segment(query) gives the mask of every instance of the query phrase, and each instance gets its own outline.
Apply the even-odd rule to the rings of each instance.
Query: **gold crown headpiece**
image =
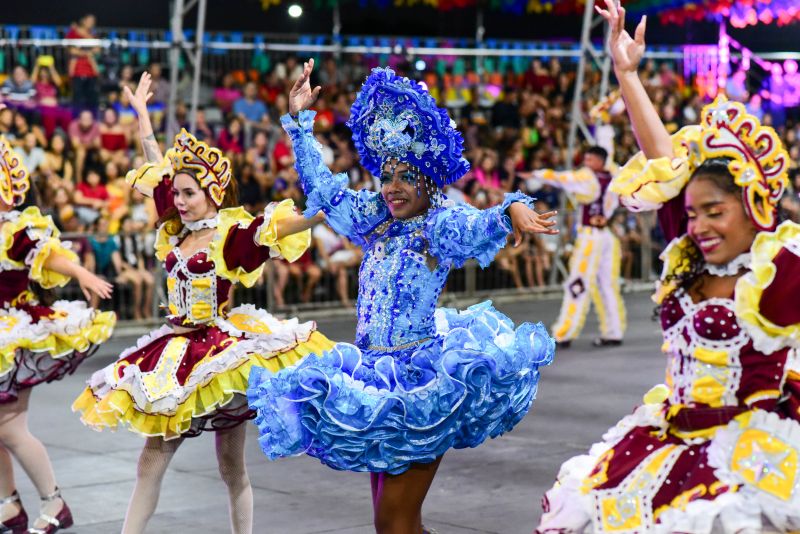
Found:
[[[760,230],[773,230],[778,224],[778,204],[788,183],[789,157],[780,138],[773,128],[761,125],[756,117],[747,113],[744,105],[738,102],[730,101],[719,95],[713,103],[704,107],[701,117],[702,132],[698,145],[689,148],[689,162],[693,171],[709,158],[730,158],[729,169],[735,181],[743,190],[743,202],[749,217]]]
[[[201,188],[205,189],[211,199],[217,207],[221,206],[225,195],[225,191],[231,180],[232,174],[231,162],[219,149],[211,147],[207,144],[198,140],[183,128],[180,133],[176,136],[174,145],[166,154],[174,173],[186,170],[194,172]]]
[[[6,204],[10,206],[20,206],[24,201],[26,194],[30,188],[30,180],[28,171],[18,154],[13,150],[8,142],[4,137],[0,136],[0,198]]]

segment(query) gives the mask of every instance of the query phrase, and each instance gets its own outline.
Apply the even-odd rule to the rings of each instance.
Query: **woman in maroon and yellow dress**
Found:
[[[72,408],[82,412],[82,422],[96,429],[124,426],[148,438],[139,459],[136,485],[128,507],[123,533],[142,533],[156,507],[161,483],[166,467],[183,439],[214,430],[220,474],[228,487],[232,532],[251,533],[253,498],[244,460],[245,421],[254,417],[245,397],[251,366],[257,365],[274,371],[291,365],[310,353],[321,354],[333,344],[317,331],[314,323],[299,323],[296,319],[281,321],[249,304],[228,309],[234,284],[252,285],[260,278],[264,262],[273,256],[295,261],[310,245],[310,227],[317,222],[295,214],[292,200],[268,206],[264,214],[254,217],[237,205],[230,161],[218,150],[198,141],[184,130],[176,137],[174,146],[162,157],[146,110],[151,77],[144,73],[135,94],[127,95],[139,115],[141,139],[148,163],[126,176],[134,188],[154,199],[160,217],[155,254],[163,263],[167,276],[169,323],[141,338],[114,363],[96,372]]]
[[[720,533],[797,532],[800,527],[800,348],[800,226],[789,221],[778,225],[778,204],[787,184],[789,157],[775,131],[764,126],[739,103],[721,97],[703,110],[700,125],[685,127],[670,138],[638,77],[637,68],[644,51],[644,21],[632,38],[624,29],[624,10],[610,0],[601,14],[611,23],[611,50],[617,76],[642,153],[632,159],[610,185],[627,207],[634,210],[657,209],[661,226],[672,241],[663,254],[664,268],[657,294],[667,359],[666,382],[644,396],[644,404],[613,427],[587,453],[563,463],[555,486],[546,493],[539,533]]]
[[[103,298],[111,296],[111,286],[79,265],[76,254],[60,241],[58,230],[49,216],[43,216],[36,207],[18,210],[30,188],[28,173],[21,161],[4,139],[0,138],[0,303],[0,532],[20,533],[29,532],[50,534],[73,523],[70,511],[60,494],[46,449],[28,430],[27,415],[32,386],[58,380],[69,374],[103,342],[110,337],[115,323],[114,313],[95,311],[84,302],[59,300],[51,304],[38,300],[34,293],[36,286],[45,290],[65,285],[72,278],[77,280],[87,299],[94,293]],[[41,497],[41,513],[28,531],[28,518],[16,490],[12,461],[13,455],[31,479]]]

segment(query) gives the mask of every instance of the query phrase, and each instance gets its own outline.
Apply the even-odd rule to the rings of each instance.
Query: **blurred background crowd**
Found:
[[[0,131],[19,151],[35,183],[36,198],[31,199],[69,236],[86,265],[116,283],[133,304],[120,310],[126,319],[148,319],[157,311],[158,269],[151,250],[156,213],[151,202],[133,190],[123,181],[127,171],[143,163],[137,136],[137,117],[121,89],[126,85],[134,89],[141,71],[148,70],[153,77],[152,119],[164,149],[172,143],[164,137],[165,113],[171,88],[162,63],[103,50],[75,46],[60,59],[44,53],[28,61],[7,62],[0,80],[0,97],[6,107],[0,113]],[[558,284],[562,279],[575,223],[569,199],[550,187],[530,192],[518,173],[543,168],[567,168],[567,132],[578,63],[570,59],[551,58],[509,62],[486,59],[480,74],[462,60],[428,66],[399,57],[390,60],[395,69],[422,81],[458,123],[473,170],[445,191],[449,197],[484,209],[501,201],[503,193],[518,189],[536,196],[539,211],[564,207],[561,236],[542,236],[505,249],[494,266],[478,275],[478,288],[525,292]],[[270,202],[290,198],[303,205],[290,143],[280,127],[279,117],[287,111],[287,91],[301,71],[303,57],[270,54],[267,69],[222,69],[203,79],[194,135],[224,151],[234,164],[242,206],[255,213]],[[277,308],[302,304],[352,306],[361,251],[324,224],[313,229],[313,248],[296,263],[270,262],[262,283],[249,299],[266,301]],[[335,172],[347,173],[354,189],[378,190],[377,180],[360,166],[346,122],[359,85],[380,59],[353,54],[339,57],[320,55],[312,82],[324,87],[316,106],[316,130],[326,164]],[[698,122],[700,110],[705,102],[703,79],[685,79],[672,62],[648,62],[642,70],[646,85],[670,131]],[[650,217],[619,210],[610,225],[623,244],[622,276],[626,279],[649,279],[653,273],[641,272],[642,255],[653,256],[653,270],[664,243]],[[791,102],[779,105],[762,99],[763,88],[747,87],[747,82],[732,75],[726,92],[777,129],[787,144],[793,164],[800,160],[800,108]],[[623,164],[638,150],[621,102],[612,98],[602,103],[587,101],[581,112],[592,118],[598,142],[610,151],[614,164]],[[800,221],[800,182],[796,167],[782,205],[785,217]],[[189,77],[180,77],[176,113],[180,127],[188,127]],[[95,18],[89,14],[71,27],[67,38],[88,38],[94,34]],[[600,72],[588,69],[583,90],[599,83]],[[463,273],[454,272],[451,288],[456,291],[465,284]],[[580,165],[580,152],[572,164]]]

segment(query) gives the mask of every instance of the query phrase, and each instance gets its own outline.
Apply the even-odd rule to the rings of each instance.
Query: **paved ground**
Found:
[[[649,387],[663,378],[663,361],[657,350],[660,345],[658,324],[651,321],[652,305],[645,294],[627,295],[630,328],[624,347],[593,351],[588,342],[596,331],[596,321],[590,317],[583,340],[557,355],[554,365],[543,370],[538,400],[525,420],[510,434],[472,450],[452,451],[445,456],[423,511],[426,523],[444,534],[491,533],[529,533],[538,521],[540,496],[549,487],[562,461],[584,450],[623,415],[631,411]],[[69,532],[99,534],[119,532],[127,501],[135,481],[135,462],[143,440],[128,432],[96,433],[83,427],[69,408],[88,374],[110,362],[132,339],[113,339],[74,376],[57,383],[37,388],[32,399],[31,428],[48,446],[60,484],[78,522]],[[372,532],[368,475],[336,472],[307,457],[270,462],[258,450],[255,427],[250,426],[247,447],[248,464],[255,495],[255,533],[286,534],[336,533],[351,534]],[[148,533],[223,533],[228,531],[225,489],[217,474],[212,436],[206,435],[184,442],[166,476],[159,506]],[[497,306],[516,320],[541,320],[549,324],[558,312],[558,302],[538,300]],[[319,321],[320,329],[335,340],[353,340],[354,318]],[[29,509],[37,508],[35,492],[21,470],[17,475],[19,489]]]

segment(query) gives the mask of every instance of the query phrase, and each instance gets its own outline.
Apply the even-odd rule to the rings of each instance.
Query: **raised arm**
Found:
[[[465,205],[440,208],[429,218],[424,231],[425,237],[429,245],[429,252],[441,262],[460,267],[469,259],[476,259],[482,268],[488,266],[497,254],[506,244],[508,235],[513,231],[516,247],[521,242],[524,234],[546,233],[551,234],[558,233],[552,220],[556,212],[537,214],[530,206],[534,200],[520,192],[506,194],[503,203],[488,209],[481,210]]]
[[[150,90],[152,81],[149,73],[145,71],[142,74],[135,92],[131,92],[130,88],[127,85],[122,88],[138,116],[139,130],[139,135],[146,161],[150,163],[161,163],[163,156],[154,133],[147,108],[147,101],[154,95]]]
[[[673,149],[669,134],[663,124],[638,75],[638,66],[644,54],[645,44],[646,16],[639,22],[633,38],[625,29],[625,9],[617,6],[616,0],[605,0],[606,9],[594,8],[608,22],[610,30],[609,47],[616,75],[637,142],[648,159],[664,157],[672,157]]]
[[[319,144],[313,134],[315,112],[308,110],[319,95],[320,87],[311,89],[310,78],[314,63],[312,59],[304,65],[303,75],[295,82],[289,97],[289,113],[281,118],[283,127],[291,139],[296,159],[295,166],[299,176],[300,185],[307,198],[304,216],[311,217],[320,211],[324,212],[329,223],[334,230],[359,244],[364,244],[363,236],[367,235],[378,225],[389,217],[388,208],[377,193],[366,191],[354,191],[348,187],[350,178],[344,173],[334,175],[323,162]]]
[[[124,86],[123,89],[137,114],[139,125],[139,136],[147,163],[138,169],[129,172],[126,177],[126,181],[143,194],[154,199],[159,218],[174,205],[171,192],[171,181],[163,178],[168,172],[169,161],[165,160],[154,133],[147,108],[147,101],[154,95],[150,90],[152,81],[149,72],[143,72],[135,92],[131,92],[129,86]]]

